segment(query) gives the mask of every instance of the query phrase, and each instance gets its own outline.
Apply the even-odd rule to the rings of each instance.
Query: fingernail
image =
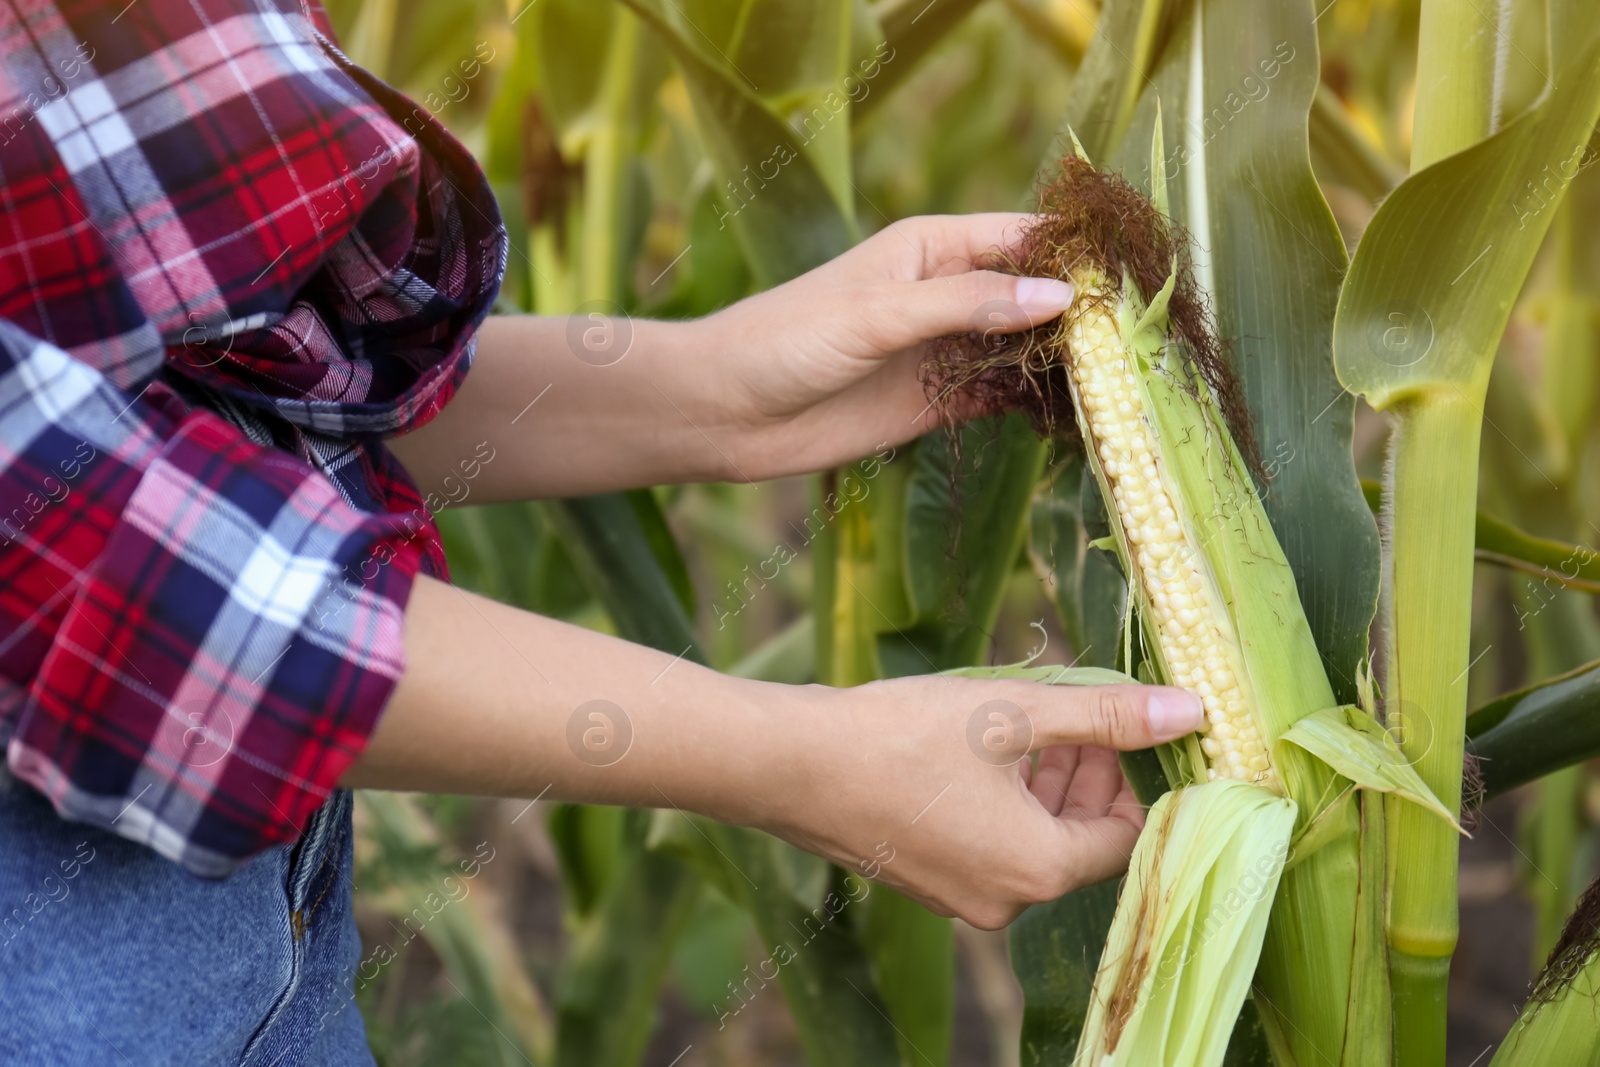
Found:
[[[1025,277],[1019,279],[1016,285],[1016,299],[1019,306],[1032,317],[1059,314],[1070,306],[1075,294],[1074,288],[1070,283],[1054,279]]]
[[[1198,698],[1188,691],[1176,688],[1162,688],[1152,693],[1147,702],[1147,717],[1152,734],[1157,740],[1166,741],[1180,737],[1198,728],[1203,718],[1203,708]]]

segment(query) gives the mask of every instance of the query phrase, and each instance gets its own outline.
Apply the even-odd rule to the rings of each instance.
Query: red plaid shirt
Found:
[[[380,440],[423,423],[454,394],[503,272],[507,238],[484,176],[462,147],[415,105],[351,64],[332,42],[324,12],[291,0],[79,0],[0,4],[0,730],[10,771],[47,794],[61,813],[143,842],[201,875],[220,877],[263,848],[293,839],[358,755],[403,669],[402,616],[415,573],[446,573],[436,530],[419,492]]]

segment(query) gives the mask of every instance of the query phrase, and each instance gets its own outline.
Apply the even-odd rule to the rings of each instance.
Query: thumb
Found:
[[[915,281],[902,281],[885,284],[866,305],[883,350],[890,351],[907,348],[937,337],[955,333],[1010,334],[1054,319],[1069,307],[1076,293],[1071,283],[1049,278],[1018,277],[991,271],[973,271]]]
[[[1034,732],[1029,751],[1060,744],[1088,745],[1126,751],[1141,749],[1179,738],[1201,726],[1204,714],[1200,700],[1188,691],[1173,687],[1134,685],[1111,685],[1090,687],[1048,686],[1028,710]]]

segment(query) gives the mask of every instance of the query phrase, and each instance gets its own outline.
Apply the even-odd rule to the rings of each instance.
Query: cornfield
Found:
[[[356,891],[367,949],[354,985],[380,1063],[581,1065],[862,1064],[1600,1065],[1600,616],[1600,438],[1593,412],[1600,395],[1600,13],[1578,0],[458,0],[336,0],[328,6],[350,56],[437,115],[487,169],[513,239],[503,309],[569,317],[569,335],[650,318],[696,318],[807,271],[903,217],[990,210],[1038,212],[1000,270],[1074,281],[1078,303],[1058,321],[997,340],[982,320],[929,356],[932,404],[979,383],[1030,399],[1019,407],[807,479],[668,487],[530,504],[479,506],[463,479],[440,516],[455,582],[514,605],[602,630],[747,678],[841,686],[934,671],[1185,685],[1203,699],[1200,733],[1123,759],[1150,817],[1127,876],[1032,907],[1002,935],[969,928],[766,835],[675,811],[362,793]]]

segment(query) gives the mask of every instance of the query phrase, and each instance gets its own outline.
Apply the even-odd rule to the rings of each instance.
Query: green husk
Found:
[[[1295,821],[1296,804],[1259,787],[1229,779],[1170,791],[1155,804],[1134,855],[1094,985],[1095,991],[1075,1063],[1079,1067],[1173,1067],[1222,1062],[1236,1018],[1249,991]]]
[[[1489,1067],[1600,1067],[1600,1041],[1595,1038],[1600,1026],[1600,954],[1596,954],[1558,999],[1550,1004],[1525,1009],[1507,1039],[1490,1062]]]
[[[1600,976],[1600,881],[1595,881],[1583,895],[1567,923],[1513,1029],[1492,1060],[1489,1067],[1544,1067],[1549,1064],[1564,1067],[1600,1067]]]
[[[1325,709],[1300,719],[1282,735],[1281,741],[1297,745],[1318,758],[1360,787],[1377,792],[1394,794],[1437,814],[1459,832],[1465,833],[1456,814],[1444,806],[1427,787],[1388,732],[1360,708],[1344,706]]]

